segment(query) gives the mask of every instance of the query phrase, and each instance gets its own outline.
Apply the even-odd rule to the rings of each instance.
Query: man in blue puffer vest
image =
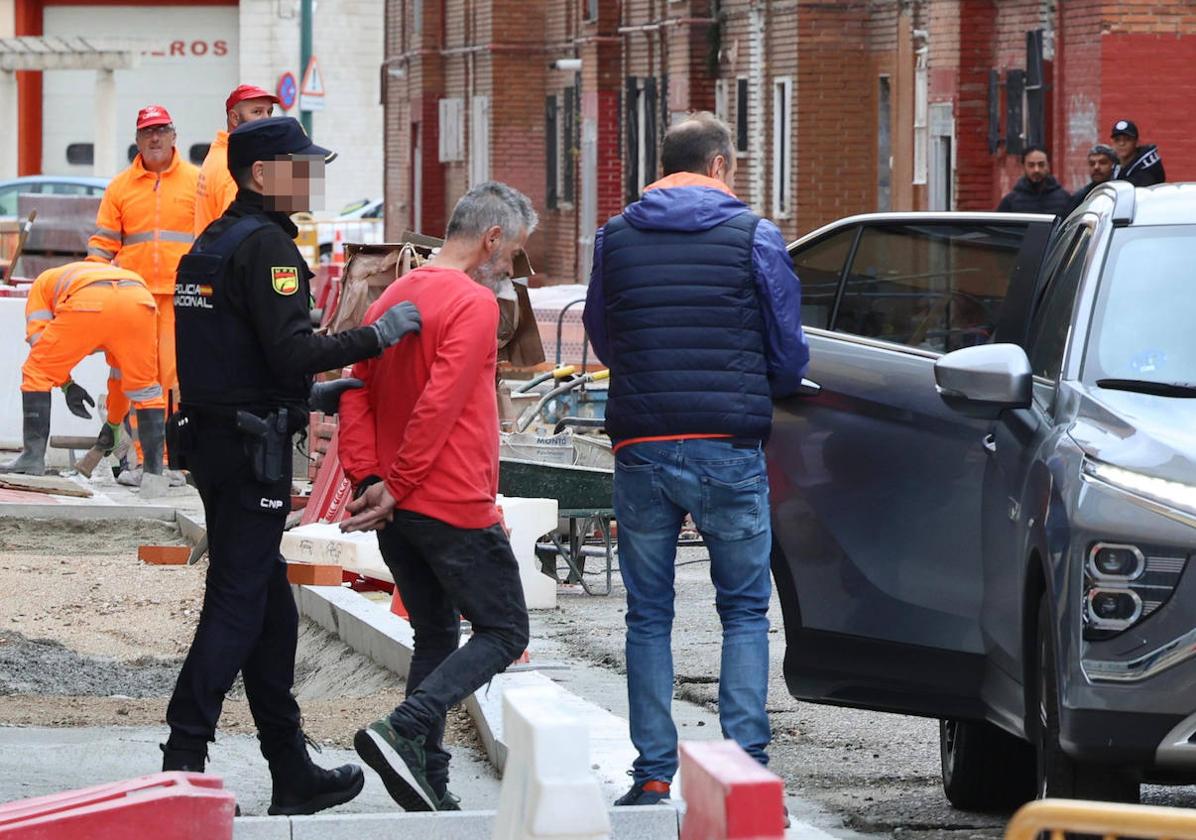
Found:
[[[674,676],[670,640],[674,611],[674,566],[677,541],[684,517],[690,513],[708,548],[723,636],[718,706],[722,731],[763,765],[771,732],[765,706],[769,671],[767,612],[771,593],[769,495],[763,448],[772,424],[772,399],[796,392],[809,358],[800,322],[800,288],[778,228],[753,214],[731,191],[735,161],[730,130],[712,115],[702,112],[671,128],[663,140],[662,165],[665,176],[598,232],[584,319],[596,355],[612,370],[605,424],[617,451],[614,493],[621,573],[628,594],[626,655],[631,737],[638,751],[631,788],[616,805],[647,805],[666,799],[677,767],[677,732],[670,715]]]

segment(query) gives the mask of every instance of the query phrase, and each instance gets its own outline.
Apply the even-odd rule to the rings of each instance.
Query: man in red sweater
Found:
[[[495,386],[499,311],[494,289],[512,270],[512,261],[535,227],[538,219],[527,197],[502,183],[488,182],[475,187],[458,202],[450,219],[444,245],[430,263],[397,279],[365,314],[367,325],[397,300],[411,300],[422,312],[422,331],[375,358],[355,366],[353,374],[366,384],[340,398],[339,455],[357,493],[342,531],[378,530],[379,547],[408,611],[415,637],[405,700],[386,717],[355,733],[354,746],[365,762],[380,775],[393,799],[407,811],[460,810],[447,788],[449,756],[442,743],[446,711],[504,669],[522,653],[528,641],[528,617],[517,566],[496,507],[499,427]],[[470,621],[473,635],[459,648],[460,614]]]

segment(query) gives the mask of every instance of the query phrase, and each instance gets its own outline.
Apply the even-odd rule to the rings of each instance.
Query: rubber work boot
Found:
[[[22,392],[23,416],[23,450],[16,459],[0,466],[0,473],[11,473],[31,475],[45,475],[45,455],[49,437],[51,405],[51,396],[49,392]]]
[[[267,758],[273,783],[272,797],[268,815],[307,815],[348,802],[360,793],[364,784],[364,774],[359,766],[348,764],[330,770],[314,765],[308,753],[305,738],[301,732],[275,756]]]
[[[163,464],[165,421],[164,411],[160,409],[138,409],[136,413],[139,437],[143,456],[142,475],[139,484],[142,498],[150,498],[161,496],[169,485],[169,481],[163,476]]]

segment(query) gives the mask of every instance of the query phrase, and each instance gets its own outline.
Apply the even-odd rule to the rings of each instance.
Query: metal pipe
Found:
[[[300,43],[300,70],[301,76],[305,74],[312,55],[312,41],[313,11],[312,6],[313,0],[301,0]],[[301,124],[308,135],[312,135],[312,115],[310,111],[300,110],[300,117]]]

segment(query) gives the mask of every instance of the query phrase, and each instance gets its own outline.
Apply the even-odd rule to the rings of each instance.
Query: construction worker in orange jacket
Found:
[[[0,472],[40,475],[45,472],[45,454],[49,435],[52,388],[63,387],[69,409],[79,417],[91,417],[86,405],[96,405],[88,392],[70,379],[73,368],[88,355],[102,349],[110,366],[107,409],[108,421],[97,439],[97,445],[109,452],[115,446],[120,424],[131,404],[136,407],[146,473],[162,475],[165,398],[158,377],[157,350],[157,315],[154,299],[141,276],[132,271],[82,260],[47,270],[33,282],[26,304],[26,339],[31,351],[22,367],[23,451],[16,460],[0,466]]]
[[[198,180],[193,233],[197,238],[211,222],[220,217],[236,197],[238,188],[229,171],[227,162],[228,136],[238,125],[272,117],[274,105],[280,103],[279,97],[255,85],[241,84],[230,93],[225,103],[227,129],[218,132],[209,149],[201,168]]]
[[[157,304],[157,334],[159,381],[166,392],[176,384],[173,299],[177,264],[192,245],[198,168],[181,158],[175,146],[176,135],[169,113],[162,106],[150,105],[140,110],[137,120],[136,142],[139,152],[130,166],[115,177],[106,189],[97,216],[96,231],[88,242],[88,260],[112,263],[135,272],[144,279]]]

